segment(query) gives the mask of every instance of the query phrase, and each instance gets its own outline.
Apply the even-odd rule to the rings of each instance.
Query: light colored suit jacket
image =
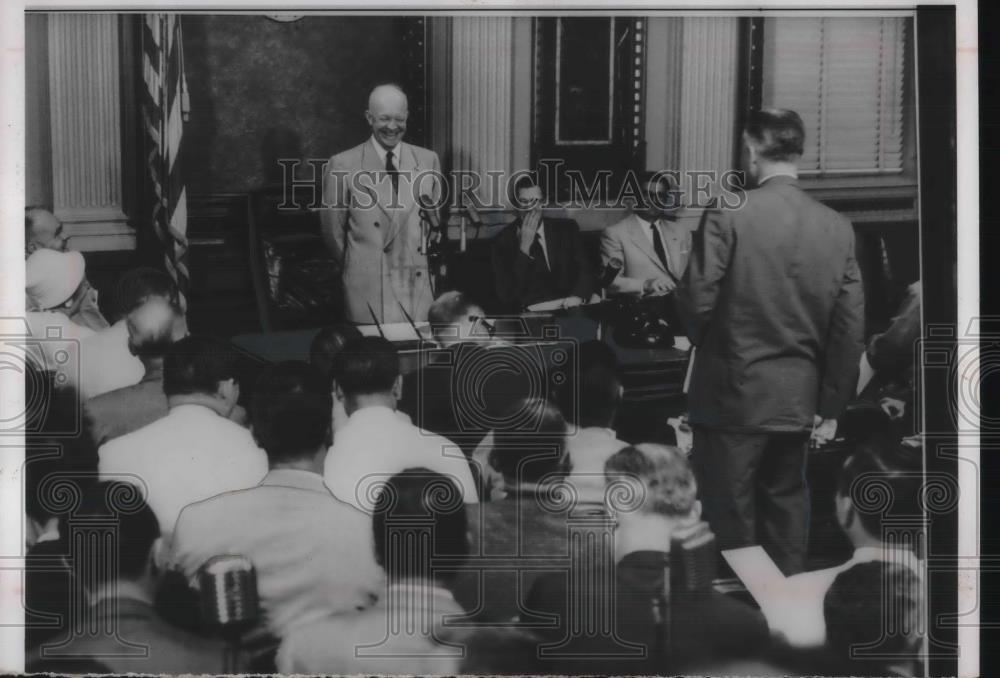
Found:
[[[680,280],[686,268],[692,241],[690,231],[679,223],[661,220],[658,226],[667,256],[668,266],[664,267],[657,256],[650,236],[644,232],[645,226],[636,215],[631,214],[624,219],[606,228],[602,234],[601,243],[602,265],[606,266],[613,258],[623,262],[623,270],[608,288],[611,293],[642,295],[644,281],[651,278],[672,278],[675,282]]]
[[[341,270],[346,320],[358,323],[372,324],[369,304],[380,322],[406,322],[401,306],[417,321],[426,320],[428,309],[433,299],[426,255],[421,253],[421,216],[417,196],[426,195],[436,201],[440,193],[440,162],[433,151],[406,143],[399,145],[396,163],[400,173],[396,201],[392,196],[392,185],[371,138],[362,143],[329,159],[324,175],[321,220],[323,236]]]
[[[231,553],[244,555],[254,562],[265,625],[278,638],[284,637],[294,625],[311,623],[330,615],[355,612],[371,605],[384,589],[384,573],[375,561],[370,517],[334,498],[318,473],[294,469],[273,469],[255,487],[221,494],[186,507],[178,518],[170,551],[170,563],[192,580],[206,560],[217,555]]]

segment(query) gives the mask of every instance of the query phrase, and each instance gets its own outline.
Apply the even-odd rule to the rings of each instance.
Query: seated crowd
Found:
[[[475,331],[484,311],[458,293],[445,293],[430,311],[437,349],[415,373],[405,374],[393,343],[346,326],[323,329],[312,343],[309,362],[286,361],[249,371],[227,341],[189,333],[169,277],[152,269],[129,271],[118,286],[119,320],[94,327],[73,318],[100,316],[80,262],[67,260],[71,283],[53,287],[45,281],[56,265],[37,254],[73,255],[42,246],[29,258],[30,325],[80,328],[80,368],[67,383],[58,383],[44,343],[29,381],[49,389],[49,405],[29,438],[27,472],[26,662],[29,670],[178,673],[270,671],[335,674],[662,674],[666,673],[918,675],[921,624],[896,622],[923,614],[920,556],[894,534],[887,516],[920,513],[903,499],[916,496],[913,454],[888,427],[857,442],[839,472],[834,513],[855,554],[843,564],[786,578],[791,609],[785,617],[766,615],[745,592],[716,589],[720,561],[710,525],[702,520],[697,482],[686,454],[675,446],[619,439],[614,427],[624,394],[620,366],[603,343],[583,344],[574,377],[546,391],[511,377],[486,382],[456,375],[517,349]],[[241,555],[253,564],[260,609],[240,630],[239,664],[227,665],[226,637],[204,617],[202,576],[206,562],[218,555]],[[871,504],[868,482],[876,482],[902,503],[889,508]],[[511,256],[541,245],[523,237]],[[102,634],[85,631],[86,622],[101,622]]]

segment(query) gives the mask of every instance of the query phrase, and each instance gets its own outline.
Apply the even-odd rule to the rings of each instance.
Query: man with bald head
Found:
[[[160,297],[151,297],[126,315],[129,351],[143,363],[145,373],[140,383],[111,391],[85,401],[83,407],[85,431],[96,449],[108,441],[140,428],[167,415],[169,408],[163,390],[163,362],[166,351],[176,341],[188,335],[186,321],[180,310],[168,300]]]
[[[360,324],[381,323],[406,322],[406,313],[418,321],[426,320],[428,308],[433,300],[433,291],[423,239],[422,221],[427,216],[420,203],[436,204],[441,191],[439,158],[434,152],[403,141],[408,117],[406,94],[396,85],[384,84],[371,91],[365,116],[372,131],[371,137],[357,146],[331,157],[324,173],[321,221],[323,237],[340,269],[343,288],[345,320]]]

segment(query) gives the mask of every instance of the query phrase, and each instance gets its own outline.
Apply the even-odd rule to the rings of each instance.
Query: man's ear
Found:
[[[374,117],[369,110],[366,110],[364,114],[366,120],[369,125],[370,126],[374,124]]]
[[[835,513],[838,523],[842,529],[846,531],[853,524],[855,516],[855,509],[849,497],[838,492],[835,496],[834,500],[835,504]]]
[[[397,375],[392,388],[392,393],[394,397],[398,400],[402,398],[403,394],[403,379],[402,375]]]
[[[228,401],[226,402],[234,403],[238,400],[239,394],[239,388],[237,382],[233,377],[219,382],[219,386],[217,390],[217,395],[222,399]]]
[[[702,511],[702,504],[699,499],[694,501],[691,512],[691,516],[694,521],[698,521],[701,519]]]
[[[335,383],[333,390],[333,395],[335,399],[341,402],[345,401],[345,395],[343,389],[339,385]]]

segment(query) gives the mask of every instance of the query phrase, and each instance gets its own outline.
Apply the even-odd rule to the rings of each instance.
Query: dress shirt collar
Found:
[[[385,166],[386,158],[388,149],[384,148],[377,140],[373,134],[370,139],[373,146],[383,166]],[[392,150],[394,163],[398,171],[400,164],[400,157],[405,144],[401,140]]]
[[[402,592],[414,592],[421,594],[429,592],[435,598],[440,599],[455,603],[454,597],[451,591],[434,583],[417,580],[408,579],[403,581],[389,582],[387,588],[391,590]]]
[[[209,415],[216,417],[223,418],[219,413],[208,406],[196,403],[181,403],[170,408],[170,415],[174,415],[175,413],[179,416],[198,416],[203,417]]]
[[[579,430],[589,432],[600,433],[605,435],[610,438],[617,439],[617,434],[615,430],[611,428],[605,427],[595,426],[590,427],[583,427]]]
[[[269,471],[260,482],[259,486],[275,486],[317,491],[326,493],[330,492],[325,485],[321,474],[303,469],[285,468],[276,468]]]
[[[798,178],[797,174],[789,172],[774,172],[776,173],[769,174],[761,178],[757,182],[758,186],[762,186],[765,182],[773,178],[780,177],[785,177],[789,178],[793,180],[797,180]]]

